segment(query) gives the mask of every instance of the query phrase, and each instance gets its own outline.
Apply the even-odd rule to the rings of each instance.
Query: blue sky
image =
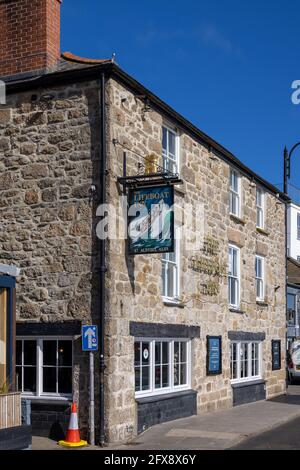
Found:
[[[64,0],[62,8],[62,50],[94,58],[110,58],[115,51],[118,65],[138,80],[201,129],[219,142],[255,171],[274,184],[282,182],[282,152],[285,144],[290,147],[300,140],[300,107],[291,103],[291,83],[300,78],[299,31],[300,3],[280,0],[180,0],[113,0],[106,2],[99,0]],[[300,187],[300,148],[292,163],[292,183]]]

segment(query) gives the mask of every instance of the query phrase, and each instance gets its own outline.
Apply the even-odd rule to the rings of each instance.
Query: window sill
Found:
[[[185,305],[182,301],[173,299],[163,298],[163,301],[164,305],[169,306],[181,308],[184,308],[185,306]]]
[[[231,384],[232,388],[236,389],[237,388],[241,388],[249,386],[264,384],[267,382],[264,379],[260,378],[246,380],[245,381],[235,382],[231,382]]]
[[[167,393],[154,395],[144,396],[138,397],[137,395],[135,398],[136,402],[140,404],[151,403],[159,401],[166,400],[179,397],[182,396],[192,395],[196,395],[198,393],[194,390],[190,389],[185,389],[187,390],[182,390],[174,391]]]
[[[20,398],[33,401],[36,403],[49,404],[68,404],[72,402],[72,397],[56,397],[44,396],[40,396],[28,395],[22,394]]]
[[[268,303],[262,300],[256,300],[256,304],[262,307],[268,307],[269,305]]]
[[[263,228],[257,227],[256,226],[256,231],[261,234],[267,236],[271,235],[268,233],[270,232],[265,231]]]
[[[229,307],[229,311],[233,313],[242,314],[246,313],[245,312],[238,308],[233,307]]]
[[[244,225],[246,224],[246,221],[242,219],[238,216],[237,216],[234,214],[230,213],[230,219],[239,224]]]

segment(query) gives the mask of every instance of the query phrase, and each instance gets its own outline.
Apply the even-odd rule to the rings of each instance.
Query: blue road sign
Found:
[[[98,327],[93,325],[84,325],[86,326],[82,326],[82,350],[85,351],[97,351],[98,349]]]

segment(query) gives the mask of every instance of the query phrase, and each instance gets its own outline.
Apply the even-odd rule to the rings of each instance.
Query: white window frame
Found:
[[[149,342],[150,368],[150,385],[149,390],[135,392],[136,398],[164,395],[169,393],[187,390],[191,390],[191,339],[187,338],[141,338],[137,337],[134,342]],[[169,382],[170,386],[162,389],[155,389],[155,342],[165,342],[169,343],[169,356],[170,360],[169,377]],[[174,373],[172,373],[174,370],[174,342],[182,342],[186,343],[187,349],[187,384],[174,386]]]
[[[231,345],[236,343],[237,347],[237,378],[235,379],[231,379],[231,384],[235,384],[239,383],[250,382],[257,380],[262,379],[262,341],[230,341],[230,371],[232,367],[231,354]],[[248,377],[241,378],[241,344],[247,344],[248,350]],[[251,350],[252,344],[258,344],[258,374],[252,376],[251,373],[252,363],[252,359]]]
[[[238,309],[240,305],[241,291],[241,284],[240,263],[240,249],[237,245],[229,244],[228,251],[228,258],[229,256],[228,263],[228,297],[229,307],[234,309]],[[237,274],[236,276],[230,275],[230,250],[233,250],[237,252]],[[237,280],[237,296],[236,303],[234,304],[230,303],[230,279],[232,278]]]
[[[16,337],[16,341],[36,341],[36,365],[37,373],[36,382],[37,380],[36,389],[36,393],[28,392],[21,392],[23,397],[27,397],[31,399],[46,399],[61,400],[72,399],[73,393],[73,389],[71,394],[47,393],[43,392],[43,342],[48,340],[57,341],[72,341],[72,374],[73,376],[74,362],[74,346],[73,337],[67,336],[46,336],[42,337],[32,336],[19,336],[21,337]],[[23,364],[23,345],[22,348],[22,367],[24,367]],[[23,383],[22,388],[23,390]]]
[[[256,292],[256,300],[259,301],[264,301],[265,297],[265,259],[264,257],[260,255],[256,255],[255,258],[255,276],[256,286],[255,284]],[[256,269],[257,264],[257,260],[261,261],[261,277],[258,277]],[[261,294],[263,295],[259,296],[257,294],[257,282],[260,281],[262,285],[262,290]]]
[[[241,206],[242,202],[241,189],[241,176],[238,171],[232,168],[230,170],[229,191],[229,208],[230,214],[236,217],[240,218],[241,216]],[[235,174],[237,178],[237,190],[231,186],[231,179],[232,174]],[[232,207],[233,209],[233,206],[232,201],[234,197],[237,199],[237,212],[233,212]]]
[[[257,214],[256,223],[257,228],[264,229],[265,221],[265,192],[259,187],[257,187],[256,192],[256,208]],[[259,206],[258,199],[258,194],[260,194],[261,199],[261,203]]]
[[[170,164],[175,166],[175,167],[172,171],[169,169],[172,173],[176,173],[179,174],[180,170],[180,137],[177,129],[171,125],[167,123],[163,123],[162,128],[162,137],[163,135],[163,130],[164,128],[167,132],[167,149],[166,153],[162,147],[162,157],[163,165],[162,165],[164,169],[168,169],[168,165],[166,165],[166,162],[170,163]],[[175,158],[172,158],[171,154],[170,154],[168,149],[169,147],[169,143],[168,136],[169,132],[173,134],[175,138]]]
[[[300,240],[300,224],[299,226],[300,218],[300,212],[297,212],[297,240]]]
[[[175,261],[169,261],[169,253],[162,254],[162,297],[164,302],[178,303],[180,298],[181,291],[180,280],[181,277],[180,272],[180,257],[181,253],[180,248],[181,235],[181,231],[180,227],[175,227],[174,251],[175,257]],[[167,275],[167,269],[170,265],[174,267],[173,276],[173,286],[175,286],[173,296],[169,297],[163,294],[167,291],[167,284],[168,280]],[[163,264],[166,267],[163,271]]]

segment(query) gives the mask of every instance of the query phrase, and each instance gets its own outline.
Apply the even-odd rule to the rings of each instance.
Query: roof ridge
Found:
[[[68,61],[77,62],[75,63],[91,64],[93,65],[105,63],[111,63],[113,62],[112,59],[93,59],[79,56],[74,54],[70,52],[65,52],[61,54],[61,56],[62,58]]]

